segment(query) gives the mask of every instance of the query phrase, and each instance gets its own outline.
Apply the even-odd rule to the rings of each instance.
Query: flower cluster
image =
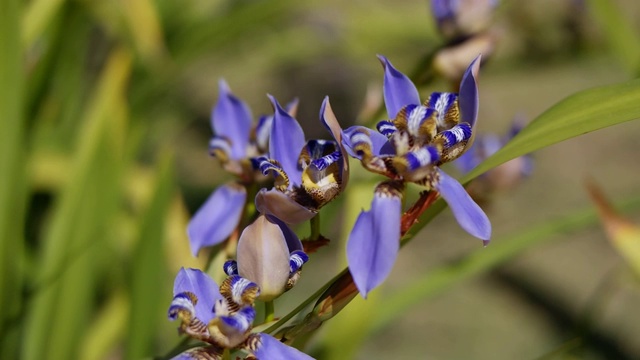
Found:
[[[481,57],[473,61],[462,77],[459,93],[433,93],[422,103],[416,88],[409,78],[394,68],[386,58],[380,56],[384,71],[384,97],[388,118],[378,123],[375,131],[360,125],[342,130],[327,98],[322,102],[319,120],[332,136],[332,140],[305,139],[304,132],[295,118],[296,101],[284,109],[274,97],[268,96],[275,114],[262,117],[252,129],[250,112],[245,104],[231,93],[226,82],[220,81],[220,96],[212,114],[212,124],[215,134],[210,143],[210,153],[220,160],[223,168],[239,179],[218,188],[197,212],[187,228],[194,256],[202,247],[217,244],[226,239],[236,246],[235,257],[223,264],[227,277],[220,286],[199,270],[182,269],[175,280],[174,297],[169,310],[169,319],[180,320],[180,332],[207,344],[187,351],[178,357],[188,359],[218,359],[227,351],[246,352],[263,359],[306,359],[310,357],[268,335],[252,331],[255,318],[254,301],[264,302],[268,308],[265,323],[273,319],[273,300],[294,286],[300,277],[302,267],[309,259],[302,242],[288,226],[313,219],[323,207],[345,190],[349,177],[349,156],[357,159],[365,169],[387,178],[376,187],[370,210],[361,212],[349,236],[346,253],[353,282],[342,284],[354,292],[355,286],[364,297],[387,277],[395,261],[400,245],[403,216],[402,200],[407,182],[424,187],[424,193],[445,198],[462,229],[487,243],[491,234],[491,224],[482,210],[471,198],[461,184],[441,170],[439,166],[459,158],[473,143],[478,107],[477,78]],[[255,209],[248,204],[250,195],[255,195]],[[312,231],[311,241],[322,236]]]
[[[472,143],[478,110],[478,92],[476,80],[481,58],[476,58],[468,68],[461,81],[459,93],[432,93],[425,102],[421,103],[417,89],[409,78],[394,68],[386,58],[381,56],[380,60],[384,68],[384,98],[389,119],[377,123],[377,132],[361,126],[352,127],[345,130],[343,140],[350,155],[360,160],[363,166],[370,171],[387,176],[390,180],[380,184],[376,189],[370,211],[361,213],[350,235],[347,250],[349,266],[355,282],[363,296],[382,282],[388,275],[395,261],[400,244],[401,228],[401,200],[405,182],[412,182],[423,186],[430,191],[437,191],[447,202],[460,226],[472,235],[485,241],[489,240],[491,232],[490,222],[482,210],[470,197],[460,183],[440,169],[440,165],[458,158]]]

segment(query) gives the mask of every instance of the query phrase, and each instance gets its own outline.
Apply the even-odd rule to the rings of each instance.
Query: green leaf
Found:
[[[166,155],[161,163],[157,179],[155,194],[142,220],[137,246],[134,252],[132,262],[131,289],[130,293],[132,306],[130,311],[126,354],[125,359],[138,359],[153,355],[154,336],[158,327],[158,319],[168,323],[164,317],[157,314],[164,314],[161,310],[165,303],[159,300],[171,295],[163,281],[166,277],[167,271],[164,262],[163,248],[165,236],[165,227],[166,219],[174,192],[172,157]]]
[[[26,327],[22,350],[25,359],[66,359],[77,358],[80,338],[85,332],[91,318],[96,291],[98,287],[96,268],[103,254],[100,250],[109,238],[112,220],[118,208],[122,188],[119,180],[124,166],[123,146],[126,116],[124,95],[131,68],[131,56],[126,52],[116,49],[109,58],[84,116],[83,127],[78,136],[78,142],[68,181],[56,200],[48,227],[45,231],[38,260],[37,278],[33,298],[26,321]]]
[[[640,118],[640,79],[626,82],[582,91],[570,96],[553,106],[535,119],[505,146],[465,176],[461,182],[465,183],[485,172],[507,161],[568,139],[613,125]]]
[[[64,4],[65,0],[37,0],[29,2],[22,24],[22,40],[25,48],[29,48],[35,41],[45,30],[57,15]]]
[[[588,0],[587,3],[590,9],[591,15],[600,26],[613,52],[631,73],[636,74],[640,69],[640,38],[634,28],[635,23],[633,22],[631,17],[625,16],[616,3],[616,1],[608,0]]]
[[[23,54],[20,39],[21,32],[19,24],[22,2],[17,0],[0,1],[0,175],[0,237],[0,358],[17,358],[17,347],[20,322],[17,318],[21,310],[21,302],[23,267],[22,263],[24,240],[23,227],[26,198],[24,154],[24,137],[25,129],[23,108],[24,72],[22,61]]]

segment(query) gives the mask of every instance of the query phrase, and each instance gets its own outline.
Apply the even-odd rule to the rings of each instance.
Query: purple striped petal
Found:
[[[255,199],[256,209],[261,213],[267,215],[272,215],[286,223],[291,225],[300,223],[308,220],[314,217],[317,213],[306,208],[285,194],[275,189],[267,190],[262,188],[257,194]]]
[[[195,306],[195,316],[205,324],[209,322],[214,317],[213,306],[216,301],[222,298],[217,284],[205,273],[197,269],[190,269],[181,268],[175,279],[173,292],[174,296],[186,292],[194,293],[198,300]]]
[[[233,95],[230,90],[228,84],[223,80],[219,80],[219,96],[218,101],[214,107],[211,116],[211,126],[216,136],[221,137],[226,137],[231,143],[231,159],[238,160],[245,158],[251,130],[252,116],[249,107],[242,101]]]
[[[202,247],[215,245],[225,240],[234,231],[240,220],[247,196],[246,189],[242,186],[235,183],[228,183],[217,188],[197,211],[191,220],[187,228],[187,232],[190,242],[193,255],[196,256]]]
[[[259,217],[243,231],[238,242],[237,253],[238,272],[240,276],[257,284],[260,288],[260,300],[267,301],[276,298],[284,292],[289,276],[289,258],[290,254],[284,234],[278,225],[271,222],[264,215]]]
[[[481,59],[481,54],[474,59],[465,72],[461,81],[459,94],[460,122],[466,122],[470,124],[473,132],[475,127],[478,114],[479,102],[477,80]]]
[[[355,283],[364,299],[370,291],[382,283],[390,273],[397,258],[400,242],[401,199],[396,197],[376,192],[370,210],[361,212],[350,234],[347,246],[347,255],[349,267]]]
[[[313,360],[312,357],[300,351],[281,342],[268,334],[261,333],[256,335],[252,338],[251,345],[251,352],[260,359],[307,360]]]
[[[462,185],[455,179],[451,177],[438,168],[439,181],[434,186],[450,207],[457,221],[461,227],[471,235],[480,239],[487,244],[491,236],[491,224],[487,216],[481,208],[473,200]]]
[[[302,169],[299,167],[298,160],[300,153],[306,142],[304,133],[297,120],[290,115],[284,110],[273,96],[269,96],[274,108],[274,116],[269,143],[269,157],[278,161],[291,181],[290,186],[295,185],[301,185]]]
[[[401,108],[409,104],[418,105],[421,103],[418,91],[412,81],[405,75],[394,68],[387,58],[381,55],[377,55],[384,68],[384,81],[383,85],[384,99],[389,119],[394,119]]]
[[[353,126],[343,131],[344,135],[342,139],[344,145],[347,153],[352,157],[361,160],[362,157],[354,151],[354,147],[359,140],[365,140],[369,142],[372,150],[372,154],[378,156],[384,153],[383,148],[389,142],[387,137],[380,133],[362,126]],[[353,136],[358,134],[358,138]]]

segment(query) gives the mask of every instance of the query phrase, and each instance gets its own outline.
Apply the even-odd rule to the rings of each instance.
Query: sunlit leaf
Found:
[[[625,259],[638,276],[640,276],[640,227],[625,218],[617,212],[598,186],[590,181],[587,185],[590,196],[597,208],[600,219],[603,224],[609,240],[616,249]]]
[[[120,178],[124,166],[123,155],[126,114],[123,98],[131,68],[131,56],[126,52],[116,49],[108,60],[84,116],[83,126],[79,133],[74,160],[70,170],[69,181],[65,184],[52,210],[51,219],[44,235],[38,261],[37,275],[33,297],[26,322],[28,336],[23,337],[23,359],[57,358],[62,359],[77,358],[79,341],[89,323],[96,289],[97,264],[102,258],[102,248],[109,236],[110,224],[118,207],[121,189]]]
[[[26,48],[30,47],[35,41],[44,31],[63,6],[66,0],[34,0],[29,3],[25,12],[22,24],[22,41]]]
[[[164,244],[166,235],[164,223],[171,203],[172,196],[175,190],[173,186],[172,157],[166,156],[162,162],[156,178],[155,193],[141,222],[138,242],[133,254],[131,276],[131,309],[128,324],[127,347],[125,358],[130,359],[139,359],[153,354],[154,334],[162,317],[156,315],[162,311],[163,302],[159,301],[167,293],[163,279],[167,279],[167,272],[164,260]]]
[[[121,2],[124,15],[131,36],[137,50],[144,59],[152,62],[158,61],[163,54],[165,50],[162,27],[157,12],[154,1],[148,0],[128,0]]]
[[[122,291],[111,294],[111,296],[96,317],[80,343],[80,352],[79,359],[88,360],[98,360],[108,358],[110,351],[113,352],[116,344],[120,340],[126,335],[127,323],[129,315],[130,301]]]
[[[19,24],[22,2],[17,0],[0,1],[0,207],[0,354],[0,358],[16,358],[20,321],[16,321],[20,311],[21,304],[20,297],[23,279],[23,249],[24,239],[23,228],[26,197],[24,155],[25,144],[24,140],[25,130],[23,107],[24,76],[22,60],[22,48],[20,40],[21,33]]]

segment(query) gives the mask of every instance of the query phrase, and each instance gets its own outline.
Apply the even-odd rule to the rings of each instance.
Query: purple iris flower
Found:
[[[211,124],[214,134],[209,144],[209,153],[219,159],[224,169],[239,178],[242,183],[249,183],[264,180],[264,176],[256,168],[252,160],[266,153],[268,145],[273,116],[262,116],[256,124],[252,126],[252,116],[249,107],[241,100],[231,93],[229,86],[223,79],[219,81],[219,98],[212,111],[211,118]],[[193,254],[197,256],[199,250],[203,247],[216,245],[229,237],[239,223],[246,201],[247,194],[245,186],[235,182],[229,182],[217,188],[209,197],[190,221],[187,230]],[[288,111],[294,113],[298,102],[294,100],[287,107]]]
[[[260,293],[260,288],[254,283],[237,275],[227,277],[219,287],[209,276],[197,269],[186,269],[182,268],[176,277],[174,284],[173,299],[168,312],[169,320],[180,320],[179,332],[206,343],[210,345],[191,349],[178,355],[173,359],[221,359],[225,349],[241,349],[247,351],[260,359],[312,359],[311,357],[294,348],[288,346],[267,334],[251,332],[256,313],[254,309],[254,301]]]
[[[381,283],[388,275],[396,259],[400,241],[401,199],[404,182],[414,182],[440,194],[449,205],[457,221],[464,230],[487,243],[491,234],[491,224],[482,209],[474,202],[460,183],[438,168],[444,163],[454,160],[464,153],[472,143],[478,111],[478,92],[476,80],[481,57],[476,58],[467,69],[461,81],[459,93],[434,93],[422,104],[417,89],[409,78],[394,68],[386,58],[379,56],[385,71],[383,92],[389,119],[377,124],[378,133],[361,126],[355,126],[343,131],[343,142],[348,153],[359,160],[366,169],[387,176],[392,180],[378,185],[370,210],[361,213],[350,235],[347,247],[347,255],[350,269],[357,287],[363,296]]]
[[[319,209],[337,196],[344,188],[348,181],[348,159],[342,141],[342,131],[331,108],[328,97],[324,99],[320,112],[320,120],[331,133],[336,141],[320,140],[305,141],[305,135],[297,120],[283,109],[274,97],[270,96],[275,112],[270,136],[269,157],[263,157],[259,162],[260,170],[266,175],[270,173],[275,175],[275,187],[270,190],[263,189],[256,195],[256,207],[261,213],[274,216],[288,224],[296,224],[310,219],[316,215]]]

